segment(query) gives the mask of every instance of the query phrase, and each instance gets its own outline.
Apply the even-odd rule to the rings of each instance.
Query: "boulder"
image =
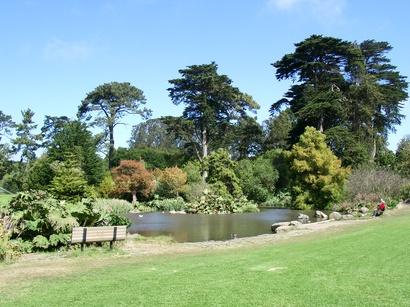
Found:
[[[287,225],[289,226],[281,226],[275,229],[277,230],[275,232],[279,234],[280,233],[289,232],[287,231],[295,230],[296,228],[295,226],[291,226]]]
[[[328,217],[326,214],[321,211],[316,211],[315,213],[315,217],[322,219],[327,219]]]
[[[310,221],[308,220],[310,219],[308,215],[303,214],[299,214],[298,216],[298,220],[306,221]]]
[[[297,228],[298,227],[302,226],[303,224],[299,221],[291,221],[290,223],[289,221],[289,226],[293,226]]]
[[[368,212],[370,210],[368,208],[363,206],[363,207],[360,208],[359,211],[364,214]]]
[[[347,215],[342,215],[342,219],[346,220],[350,220],[354,218],[355,217],[351,214],[345,214]]]
[[[277,228],[283,226],[288,226],[289,224],[289,222],[277,222],[279,223],[275,223],[271,225],[271,229],[273,233],[274,232],[276,233]]]
[[[343,219],[342,218],[342,215],[338,212],[332,212],[329,216],[330,219],[339,220]]]

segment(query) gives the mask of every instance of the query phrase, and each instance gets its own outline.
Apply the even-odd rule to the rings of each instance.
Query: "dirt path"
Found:
[[[14,285],[24,286],[25,282],[39,278],[67,275],[76,272],[122,263],[141,261],[147,259],[146,255],[152,255],[200,253],[205,251],[216,250],[223,250],[275,244],[281,242],[301,238],[315,237],[319,235],[330,235],[341,230],[365,223],[378,221],[378,219],[366,219],[357,220],[327,221],[317,223],[305,224],[299,229],[285,233],[277,234],[268,234],[245,238],[241,238],[225,241],[212,241],[189,243],[171,243],[144,241],[140,241],[130,237],[115,250],[109,253],[102,253],[78,255],[71,252],[61,253],[53,253],[33,254],[25,255],[13,264],[2,264],[0,267],[0,292],[4,289],[9,288]],[[398,209],[392,210],[386,213],[386,215],[394,215],[410,213],[410,205],[400,205]]]

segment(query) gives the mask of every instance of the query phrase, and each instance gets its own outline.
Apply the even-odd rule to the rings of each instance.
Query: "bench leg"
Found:
[[[113,245],[113,241],[110,241],[110,249],[112,249]]]
[[[84,249],[84,243],[81,243],[81,251],[85,250]]]

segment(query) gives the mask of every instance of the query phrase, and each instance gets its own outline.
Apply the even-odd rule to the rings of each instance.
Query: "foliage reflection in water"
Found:
[[[270,225],[276,222],[296,220],[300,213],[310,215],[312,223],[317,220],[313,217],[314,211],[302,211],[287,209],[261,209],[261,212],[257,213],[231,214],[214,215],[190,214],[173,214],[156,212],[152,213],[136,214],[131,214],[130,217],[132,223],[129,229],[129,233],[138,233],[145,236],[149,236],[168,235],[173,237],[176,242],[196,242],[214,240],[225,240],[230,239],[235,235],[239,238],[271,233]]]

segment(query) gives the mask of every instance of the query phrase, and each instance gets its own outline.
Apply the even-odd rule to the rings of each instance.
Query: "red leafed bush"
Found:
[[[155,187],[155,178],[151,172],[146,169],[144,163],[140,161],[130,160],[122,160],[119,166],[113,169],[114,180],[116,188],[116,192],[121,193],[131,193],[133,202],[137,202],[137,194],[146,197],[150,195],[153,191]]]

